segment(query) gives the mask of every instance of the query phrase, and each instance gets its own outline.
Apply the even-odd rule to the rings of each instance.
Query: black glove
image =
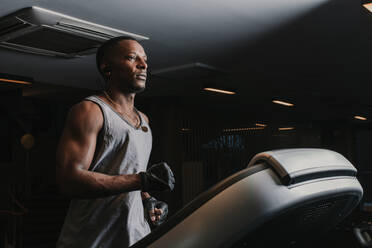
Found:
[[[165,162],[163,162],[151,166],[147,171],[148,172],[140,172],[141,178],[141,182],[142,186],[141,189],[143,192],[156,191],[173,190],[175,182],[175,179],[172,171],[169,167]]]
[[[158,226],[164,222],[167,216],[168,212],[168,206],[165,202],[159,201],[155,198],[153,197],[149,197],[151,198],[144,199],[143,202],[144,207],[145,211],[145,214],[151,224],[151,225]]]

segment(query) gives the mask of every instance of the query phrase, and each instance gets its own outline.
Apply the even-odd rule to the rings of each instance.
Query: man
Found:
[[[146,170],[152,144],[152,139],[148,118],[134,107],[134,96],[145,89],[147,73],[147,58],[143,47],[134,39],[127,37],[117,37],[106,42],[98,49],[96,57],[98,69],[106,81],[106,90],[101,94],[89,97],[71,108],[66,123],[57,151],[57,181],[62,193],[73,198],[56,247],[77,247],[81,248],[102,247],[129,247],[150,232],[150,228],[143,211],[148,211],[152,224],[159,224],[164,218],[167,211],[166,204],[158,201],[149,195],[146,191],[161,190],[172,190],[174,186],[174,179],[172,171],[165,163],[155,165]],[[144,210],[142,200],[148,209]]]

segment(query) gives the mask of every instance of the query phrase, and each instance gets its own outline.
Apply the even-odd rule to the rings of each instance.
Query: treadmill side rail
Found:
[[[255,164],[264,162],[270,166],[279,176],[283,184],[288,186],[290,185],[314,179],[341,176],[346,176],[355,177],[357,171],[354,167],[345,157],[338,153],[327,149],[285,149],[281,150],[268,151],[255,155],[248,165],[248,167],[252,166]]]

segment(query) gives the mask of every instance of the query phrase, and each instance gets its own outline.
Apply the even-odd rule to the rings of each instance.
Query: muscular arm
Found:
[[[96,146],[97,136],[103,124],[103,117],[101,111],[97,105],[91,102],[85,101],[74,106],[69,113],[64,130],[61,137],[57,151],[57,166],[56,170],[57,182],[62,193],[70,197],[85,198],[91,198],[102,197],[141,189],[141,180],[139,175],[122,175],[112,176],[96,172],[89,171],[88,169],[92,161]]]

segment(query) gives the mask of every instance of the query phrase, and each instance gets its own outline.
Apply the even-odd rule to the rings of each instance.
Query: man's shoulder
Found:
[[[80,114],[85,114],[89,115],[93,114],[97,114],[101,113],[100,108],[97,103],[94,102],[89,100],[90,99],[83,99],[83,100],[79,102],[72,106],[71,111],[76,112],[77,112]]]
[[[69,112],[69,117],[70,121],[74,122],[78,122],[84,125],[88,123],[101,125],[103,118],[101,110],[99,106],[95,103],[91,101],[85,99],[81,101],[80,102],[73,105]]]

